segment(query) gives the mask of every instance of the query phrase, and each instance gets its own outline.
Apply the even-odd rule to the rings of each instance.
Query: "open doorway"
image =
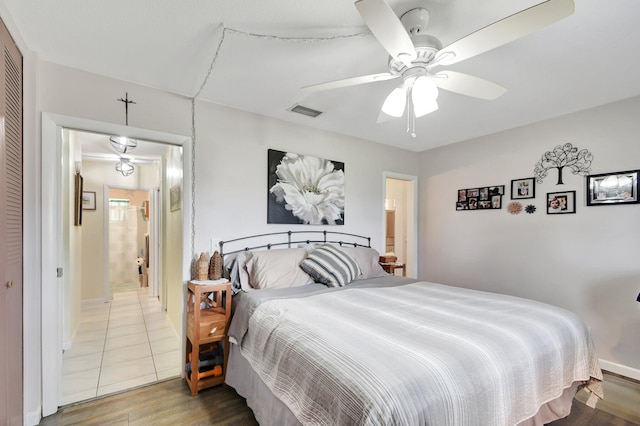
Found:
[[[416,209],[417,177],[390,173],[385,173],[384,180],[385,195],[384,210],[384,229],[385,255],[394,265],[389,265],[388,271],[397,275],[404,275],[415,278],[417,277],[417,236]]]
[[[105,242],[105,252],[108,258],[108,281],[108,300],[113,300],[114,293],[136,291],[141,288],[149,287],[149,269],[150,249],[155,248],[149,244],[152,228],[150,222],[150,196],[151,190],[114,187],[108,186],[108,211],[105,218],[106,225],[108,229]]]
[[[150,265],[151,252],[157,252],[158,248],[149,242],[157,240],[156,228],[151,226],[150,219],[158,214],[159,210],[150,205],[153,193],[161,190],[162,160],[167,150],[180,149],[158,143],[137,140],[135,149],[123,153],[103,152],[111,148],[109,135],[73,130],[64,130],[68,136],[69,154],[77,159],[78,150],[82,160],[76,168],[81,171],[83,186],[82,224],[69,230],[76,238],[69,238],[68,264],[74,266],[67,278],[64,293],[64,331],[67,338],[62,359],[62,405],[73,403],[179,375],[181,357],[179,329],[171,325],[157,295],[150,291],[150,275],[152,275],[151,288],[156,288],[158,274],[149,274],[149,266],[156,270],[158,263]],[[125,171],[123,164],[130,168]]]
[[[120,379],[123,371],[144,372],[145,380],[157,381],[180,374],[181,356],[180,343],[183,306],[181,294],[182,284],[190,269],[182,250],[190,245],[189,222],[183,227],[183,218],[190,218],[190,196],[191,180],[182,176],[190,176],[191,152],[191,141],[188,136],[170,134],[64,116],[42,113],[42,157],[62,160],[43,162],[42,173],[42,210],[43,224],[42,271],[57,271],[57,274],[42,274],[42,298],[53,302],[42,305],[42,415],[46,416],[57,411],[58,407],[71,401],[62,398],[68,384],[63,381],[63,371],[75,376],[76,382],[83,382],[87,377],[105,379],[99,389],[92,388],[93,397],[110,393],[142,384]],[[163,251],[164,261],[150,259],[151,264],[162,265],[162,293],[166,295],[162,307],[156,296],[157,308],[171,317],[169,326],[176,337],[176,351],[170,356],[163,356],[144,363],[137,361],[148,356],[130,360],[137,364],[122,369],[118,364],[120,354],[105,363],[105,356],[90,356],[93,350],[79,356],[83,371],[63,366],[63,358],[69,354],[69,344],[80,351],[88,349],[86,342],[73,341],[79,330],[76,320],[81,313],[82,302],[93,304],[88,311],[99,322],[105,322],[97,317],[113,309],[113,304],[105,303],[104,290],[104,254],[95,264],[88,262],[90,257],[82,245],[82,239],[95,239],[102,250],[105,229],[102,217],[104,213],[104,185],[92,181],[87,164],[90,160],[83,158],[81,145],[70,133],[81,132],[105,135],[129,135],[162,146],[166,153],[158,163],[161,187],[158,191],[144,180],[149,176],[145,173],[135,173],[127,178],[135,180],[134,188],[153,188],[152,195],[159,207],[158,216],[162,217],[162,209],[168,209],[169,188],[179,185],[184,195],[182,210],[155,224],[158,234],[175,242],[167,256]],[[138,309],[150,311],[147,301],[151,298],[141,296],[131,304],[123,302],[121,312],[123,317],[117,321],[106,320],[110,325],[119,322],[130,331],[145,328],[150,336],[153,327],[156,340],[145,343],[152,356],[166,353],[164,330],[136,322],[131,316],[130,308],[137,305]],[[118,157],[113,161],[102,161],[103,172],[118,179]],[[73,177],[79,173],[83,176],[80,181],[81,192],[76,190],[78,180]],[[176,366],[174,371],[158,371],[163,366]],[[81,395],[78,391],[77,400],[91,398],[91,394]],[[138,338],[122,334],[121,342]],[[91,230],[88,223],[94,219],[99,225]],[[112,333],[103,329],[105,344]],[[74,216],[81,204],[79,224]],[[123,350],[122,356],[128,357],[135,351]],[[144,370],[153,364],[154,372]],[[92,339],[98,334],[89,329]],[[93,160],[100,164],[99,153]],[[111,371],[100,369],[109,365]],[[114,344],[113,349],[119,349],[120,344]]]

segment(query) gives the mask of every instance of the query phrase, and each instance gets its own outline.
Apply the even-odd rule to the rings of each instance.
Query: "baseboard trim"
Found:
[[[640,370],[627,366],[601,359],[599,360],[600,367],[604,370],[609,371],[616,374],[634,379],[640,381]]]
[[[31,412],[25,413],[23,421],[23,425],[26,426],[35,426],[39,424],[42,418],[41,413],[41,407],[38,407],[37,411],[33,411]]]

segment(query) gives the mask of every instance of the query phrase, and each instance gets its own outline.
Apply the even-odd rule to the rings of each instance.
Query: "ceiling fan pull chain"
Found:
[[[415,126],[415,122],[416,118],[414,113],[412,113],[411,118],[412,130],[410,134],[414,138],[416,137]]]
[[[409,133],[411,132],[411,118],[413,115],[412,109],[413,107],[412,101],[411,103],[410,98],[411,89],[409,88],[406,93],[407,114],[407,127],[406,132]]]
[[[407,92],[407,132],[414,138],[416,137],[415,128],[415,108],[411,99],[412,89],[411,87]]]

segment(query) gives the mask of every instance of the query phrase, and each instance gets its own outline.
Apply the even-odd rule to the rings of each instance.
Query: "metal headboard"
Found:
[[[264,248],[269,249],[273,247],[285,246],[288,248],[294,247],[298,244],[325,243],[333,243],[341,246],[360,247],[371,247],[370,243],[371,237],[367,237],[355,234],[331,231],[319,231],[288,231],[260,234],[253,235],[224,241],[220,241],[220,253],[222,257],[240,252]],[[273,242],[251,246],[242,244],[240,245],[241,242],[250,242],[252,240],[266,239],[267,236],[269,240],[275,240]],[[226,244],[233,246],[236,244],[242,248],[225,251]],[[345,241],[339,236],[349,237],[349,241]],[[302,237],[305,233],[307,238]]]

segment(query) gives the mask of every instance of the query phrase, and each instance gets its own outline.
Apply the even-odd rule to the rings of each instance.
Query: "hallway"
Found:
[[[148,298],[148,286],[137,290],[114,293],[111,303],[93,302],[84,302],[82,306],[81,321],[73,341],[72,349],[65,351],[63,355],[62,397],[61,406],[101,396],[180,375],[181,347],[179,339],[162,310],[158,299]]]

